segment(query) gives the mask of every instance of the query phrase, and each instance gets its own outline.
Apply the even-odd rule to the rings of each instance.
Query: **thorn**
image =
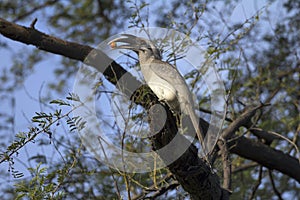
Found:
[[[38,19],[36,18],[31,22],[30,27],[33,29],[35,29],[35,25]]]

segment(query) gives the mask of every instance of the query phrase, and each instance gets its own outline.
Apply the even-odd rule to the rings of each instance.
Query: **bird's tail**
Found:
[[[205,136],[204,132],[199,124],[199,118],[197,117],[195,112],[192,106],[191,105],[187,105],[185,109],[186,109],[184,113],[188,115],[192,123],[194,131],[196,132],[197,138],[198,138],[203,152],[205,153],[206,151],[206,146],[204,142],[204,138]],[[189,126],[188,128],[190,128]]]

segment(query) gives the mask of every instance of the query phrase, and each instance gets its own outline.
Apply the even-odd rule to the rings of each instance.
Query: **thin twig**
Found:
[[[122,134],[121,141],[121,146],[122,152],[121,154],[123,166],[123,173],[120,174],[124,177],[124,180],[126,188],[128,199],[131,200],[130,185],[129,185],[130,183],[127,176],[126,167],[124,156],[125,140],[126,132],[127,128],[126,128],[128,125],[128,121],[121,111],[121,108],[120,110],[119,105],[115,104],[115,105],[118,110],[118,111],[121,115],[125,123],[125,128]]]
[[[281,194],[277,189],[275,185],[274,178],[273,180],[273,175],[271,170],[268,170],[269,177],[271,182],[272,187],[279,200],[283,200],[283,197],[282,199]]]
[[[247,164],[237,167],[233,169],[232,168],[232,173],[236,173],[241,172],[245,170],[247,170],[254,167],[257,167],[259,164],[255,162],[254,162]]]
[[[253,189],[250,198],[249,196],[249,200],[255,199],[254,198],[255,194],[260,185],[262,180],[263,166],[260,166],[259,171],[259,176],[256,184]]]
[[[16,22],[25,18],[25,17],[29,17],[28,16],[33,14],[35,12],[48,6],[50,6],[56,3],[57,2],[59,1],[57,0],[50,0],[48,1],[47,1],[43,4],[35,7],[30,10],[27,12],[19,16],[15,19],[14,18],[13,22]]]
[[[31,28],[35,29],[35,25],[38,20],[36,17],[31,23],[30,26]]]
[[[117,193],[118,198],[121,199],[121,193],[119,188],[118,183],[114,175],[114,174],[113,170],[109,167],[108,169],[110,170],[112,179],[113,179],[115,188]],[[105,143],[105,139],[104,141],[101,136],[99,136],[98,141],[99,143],[105,158],[107,163],[108,163],[108,159],[109,160],[104,147],[101,141],[102,139]]]

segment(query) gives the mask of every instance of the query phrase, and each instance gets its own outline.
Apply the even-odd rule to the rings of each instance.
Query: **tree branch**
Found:
[[[249,198],[249,200],[250,200],[254,199],[255,195],[255,193],[256,193],[258,189],[261,184],[261,183],[263,176],[263,166],[260,166],[259,171],[259,176],[257,182],[254,186],[252,190],[251,195]]]
[[[273,180],[273,175],[271,170],[268,170],[268,172],[271,183],[273,190],[277,196],[279,200],[283,200],[282,195],[277,189],[275,183],[274,178]]]
[[[257,106],[251,107],[245,110],[244,113],[240,114],[242,115],[240,116],[229,125],[229,127],[222,132],[222,138],[224,138],[226,140],[231,139],[234,135],[235,133],[240,127],[245,126],[251,122],[251,118],[255,115],[257,110],[261,109],[264,105],[262,104]]]
[[[252,160],[270,169],[274,169],[279,171],[298,181],[300,184],[300,166],[299,161],[295,158],[278,150],[272,148],[258,141],[253,141],[246,138],[243,136],[235,140],[229,142],[229,146],[230,152],[234,153],[238,155],[247,159]]]
[[[23,14],[19,16],[15,19],[14,18],[13,22],[16,22],[25,18],[25,17],[29,17],[28,16],[33,14],[35,12],[44,8],[48,6],[50,6],[56,3],[57,2],[59,1],[57,0],[50,0],[48,1],[47,1],[42,4],[35,7]]]
[[[229,199],[231,192],[232,194],[231,187],[231,165],[229,153],[228,148],[226,141],[222,138],[217,142],[218,146],[220,149],[222,159],[223,167],[223,189],[224,187],[223,199],[225,200]]]

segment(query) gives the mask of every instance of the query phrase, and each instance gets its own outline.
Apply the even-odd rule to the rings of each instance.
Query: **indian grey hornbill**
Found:
[[[204,148],[203,139],[203,132],[200,127],[196,115],[193,102],[192,96],[188,87],[184,79],[176,68],[170,64],[161,60],[162,58],[160,52],[152,42],[146,39],[138,37],[128,34],[122,34],[121,37],[112,40],[108,43],[112,49],[128,49],[133,51],[138,54],[141,71],[147,84],[159,99],[161,101],[166,102],[172,111],[178,113],[182,113],[189,116],[198,137],[203,148]],[[123,43],[119,44],[116,43]]]

